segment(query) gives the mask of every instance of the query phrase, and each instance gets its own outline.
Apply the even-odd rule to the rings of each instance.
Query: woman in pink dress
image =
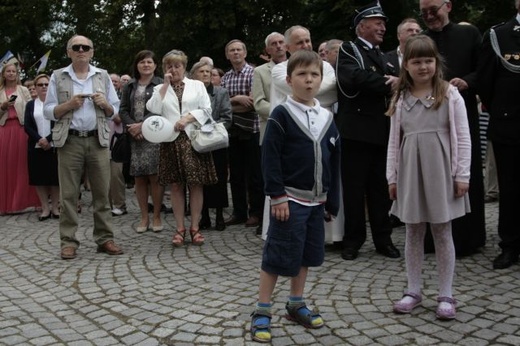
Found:
[[[23,125],[24,121],[25,105],[32,98],[27,88],[21,85],[17,65],[12,63],[3,66],[0,76],[0,187],[0,215],[22,212],[41,205],[34,187],[29,186],[27,158],[27,137]]]

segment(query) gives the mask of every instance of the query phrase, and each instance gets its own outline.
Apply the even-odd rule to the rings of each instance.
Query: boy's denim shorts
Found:
[[[298,275],[301,267],[314,267],[322,265],[324,258],[324,205],[312,206],[304,206],[289,200],[289,211],[290,215],[288,221],[282,222],[277,220],[271,214],[267,238],[264,245],[262,263],[262,270],[269,273],[284,276],[294,277]]]

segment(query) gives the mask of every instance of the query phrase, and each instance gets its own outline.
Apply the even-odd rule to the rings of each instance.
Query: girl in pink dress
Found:
[[[402,299],[395,303],[393,308],[396,313],[408,313],[421,304],[421,276],[424,253],[424,241],[426,230],[426,223],[430,223],[435,246],[439,284],[439,293],[436,317],[442,320],[450,320],[455,318],[455,301],[452,295],[452,287],[455,265],[455,251],[450,221],[470,212],[468,194],[470,174],[471,146],[468,123],[464,101],[457,88],[442,79],[442,63],[434,42],[428,36],[420,35],[410,38],[406,43],[398,89],[388,112],[392,116],[387,159],[387,176],[390,197],[393,201],[391,212],[406,224],[405,258],[408,282],[408,287]]]
[[[0,200],[0,215],[22,212],[32,208],[39,207],[40,203],[35,188],[29,185],[27,157],[27,146],[28,138],[23,126],[24,121],[25,105],[32,98],[27,88],[21,85],[17,66],[13,62],[3,66],[0,77]]]

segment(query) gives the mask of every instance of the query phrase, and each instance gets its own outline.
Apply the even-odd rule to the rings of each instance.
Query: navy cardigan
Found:
[[[325,203],[325,209],[333,215],[337,215],[339,210],[340,186],[340,137],[331,115],[328,122],[316,140],[310,132],[283,104],[275,107],[268,120],[265,135],[262,145],[262,166],[265,194],[272,198],[272,205],[286,201],[288,197],[307,202]]]

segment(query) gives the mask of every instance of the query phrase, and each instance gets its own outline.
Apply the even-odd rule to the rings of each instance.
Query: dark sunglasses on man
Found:
[[[84,52],[86,52],[90,51],[90,49],[93,48],[88,45],[76,44],[71,46],[71,49],[76,52],[79,52],[81,48]]]

